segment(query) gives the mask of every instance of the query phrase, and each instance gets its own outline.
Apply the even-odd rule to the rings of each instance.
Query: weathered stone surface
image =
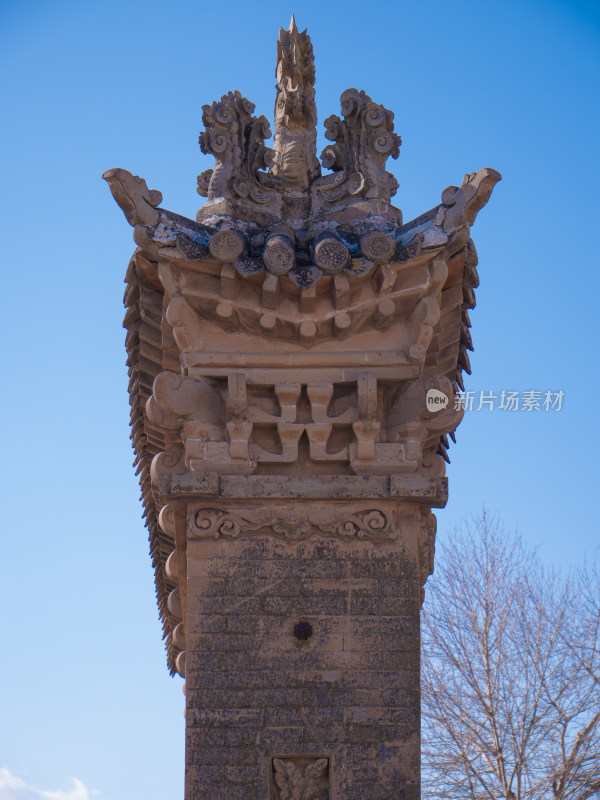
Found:
[[[277,786],[274,777],[278,774],[273,759],[294,764],[299,782],[307,765],[327,758],[328,796],[348,798],[361,785],[364,797],[377,797],[401,785],[392,783],[392,772],[402,776],[402,784],[409,793],[418,791],[418,756],[419,705],[418,682],[419,648],[418,616],[420,581],[416,565],[423,518],[418,515],[402,518],[402,540],[348,542],[342,539],[273,540],[268,534],[258,540],[248,536],[233,541],[223,536],[221,548],[214,550],[215,540],[196,538],[188,546],[188,583],[190,599],[187,636],[189,649],[198,655],[187,669],[187,756],[189,773],[199,776],[208,745],[221,751],[225,797],[230,788],[225,767],[231,747],[256,745],[256,759],[246,772],[249,785],[258,787],[257,797],[266,799]],[[303,621],[311,623],[313,634],[303,641],[294,636],[294,626]]]
[[[203,108],[202,151],[215,155],[216,166],[199,177],[199,190],[208,200],[195,221],[160,208],[161,194],[121,168],[104,175],[132,227],[137,247],[127,271],[125,300],[132,432],[171,671],[186,676],[186,795],[189,800],[269,800],[419,798],[419,608],[426,579],[433,570],[436,523],[432,510],[447,503],[446,450],[463,413],[454,403],[472,347],[469,317],[479,280],[470,227],[501,176],[487,168],[444,190],[441,204],[406,224],[390,201],[397,184],[385,166],[400,148],[391,112],[354,88],[342,94],[342,117],[329,117],[323,164],[334,171],[322,177],[315,153],[314,63],[310,38],[293,23],[278,41],[274,148],[265,147],[269,123],[236,91]]]

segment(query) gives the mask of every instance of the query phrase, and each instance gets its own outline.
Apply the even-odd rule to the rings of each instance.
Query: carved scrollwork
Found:
[[[342,119],[334,114],[325,121],[326,137],[336,143],[326,147],[321,154],[322,166],[333,170],[335,174],[326,176],[316,182],[317,191],[329,202],[348,201],[348,197],[389,200],[396,192],[398,185],[393,175],[385,170],[387,157],[398,158],[401,139],[393,130],[393,113],[375,102],[363,91],[348,89],[341,96]]]
[[[237,90],[222,96],[221,100],[203,107],[203,122],[207,129],[200,134],[199,141],[202,153],[215,155],[216,161],[215,170],[207,170],[198,177],[198,193],[212,201],[219,197],[256,203],[261,205],[269,202],[275,194],[273,177],[262,171],[272,166],[274,151],[264,145],[264,140],[272,135],[265,116],[253,117],[255,106]]]
[[[216,509],[207,508],[197,511],[194,517],[194,533],[196,538],[210,538],[217,539],[221,536],[236,538],[240,533],[244,521],[235,515]]]
[[[273,761],[274,779],[277,790],[277,800],[328,800],[329,796],[327,771],[329,763],[328,758],[308,759],[283,759],[275,758]]]
[[[267,509],[244,509],[227,510],[211,507],[203,507],[193,511],[190,534],[192,538],[200,539],[237,538],[251,532],[263,531],[267,534],[276,534],[288,540],[306,539],[313,535],[324,534],[347,540],[352,539],[390,540],[398,538],[399,528],[387,514],[377,509],[360,510],[353,513],[345,513],[338,516],[321,512],[308,510],[299,514],[278,506]]]
[[[318,526],[322,531],[334,532],[344,538],[381,538],[392,539],[397,538],[399,530],[395,524],[389,522],[385,514],[378,510],[372,510],[348,516],[344,521],[337,522],[332,526]]]
[[[150,472],[152,485],[157,487],[160,483],[162,477],[173,474],[182,473],[186,471],[184,452],[178,450],[176,451],[167,451],[159,452],[152,460]]]

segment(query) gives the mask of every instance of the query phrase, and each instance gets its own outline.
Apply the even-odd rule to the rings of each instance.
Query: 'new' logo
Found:
[[[436,412],[442,410],[447,406],[449,401],[447,395],[438,389],[432,388],[427,391],[426,398],[426,403],[428,411]]]

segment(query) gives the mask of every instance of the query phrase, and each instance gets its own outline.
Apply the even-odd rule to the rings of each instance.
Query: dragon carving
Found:
[[[313,180],[320,175],[320,166],[316,154],[316,135],[315,74],[313,50],[310,38],[305,31],[299,33],[293,15],[289,30],[280,29],[280,36],[277,46],[276,88],[275,113],[274,159],[273,174],[281,177],[288,188],[307,191]]]

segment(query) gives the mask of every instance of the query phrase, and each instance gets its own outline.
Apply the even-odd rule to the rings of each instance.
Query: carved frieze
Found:
[[[316,507],[307,503],[305,508],[300,509],[297,505],[285,506],[274,504],[230,508],[226,509],[210,506],[191,506],[189,514],[189,538],[193,540],[243,537],[254,534],[272,535],[289,540],[305,539],[317,535],[326,536],[346,540],[396,540],[399,534],[399,527],[390,508],[386,510],[368,507],[350,510],[323,504]]]

